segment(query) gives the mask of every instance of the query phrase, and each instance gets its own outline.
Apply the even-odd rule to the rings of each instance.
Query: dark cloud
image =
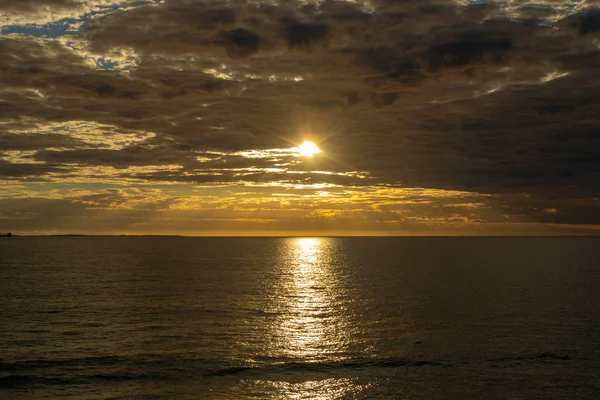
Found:
[[[117,12],[99,20],[92,24],[86,32],[96,50],[102,52],[114,46],[134,46],[136,50],[148,53],[154,53],[158,51],[162,53],[177,54],[195,53],[202,49],[207,51],[216,45],[227,46],[227,41],[218,40],[219,36],[224,35],[228,32],[236,31],[237,14],[236,10],[221,2],[215,1],[198,2],[194,1],[170,1],[157,6],[151,5]],[[234,6],[243,3],[239,1],[232,2]]]
[[[580,17],[580,23],[579,30],[581,35],[585,35],[591,33],[597,32],[600,28],[600,10],[592,10],[585,13]]]
[[[493,207],[508,207],[528,217],[522,222],[577,223],[596,221],[600,188],[600,145],[598,141],[600,80],[596,71],[600,59],[596,44],[600,11],[595,5],[574,7],[561,1],[513,2],[468,5],[441,0],[348,2],[327,0],[316,5],[294,0],[270,4],[265,2],[169,0],[162,3],[122,9],[92,19],[89,28],[78,36],[58,41],[9,34],[0,39],[0,151],[31,151],[20,164],[7,161],[0,165],[0,175],[12,177],[53,174],[66,168],[115,167],[120,178],[125,168],[176,165],[171,171],[127,171],[127,177],[145,182],[254,182],[282,181],[364,186],[378,184],[487,193],[511,200]],[[293,147],[306,136],[320,143],[324,155],[311,165],[289,164],[273,158],[253,159],[233,154],[242,151]],[[67,125],[76,122],[99,124],[98,133],[114,144],[121,133],[140,139],[110,148],[72,133],[38,133],[45,125]],[[328,174],[311,173],[291,178],[280,169],[332,172]],[[521,210],[513,196],[526,195],[535,203]],[[115,62],[115,70],[100,70],[94,59]],[[76,2],[47,0],[44,5],[76,6]],[[10,1],[1,7],[17,11],[30,9]],[[370,177],[365,180],[343,174],[356,170]]]
[[[34,155],[36,160],[52,163],[73,164],[97,166],[99,165],[110,166],[117,168],[123,168],[134,166],[175,164],[184,162],[184,158],[180,155],[173,151],[172,152],[152,150],[141,146],[132,146],[121,150],[95,149],[85,149],[61,151],[53,151],[51,150],[39,151]]]
[[[260,39],[259,36],[248,30],[241,28],[237,28],[228,32],[223,32],[220,37],[223,42],[223,47],[227,50],[227,54],[232,58],[243,58],[251,55],[257,52],[259,48]]]
[[[18,150],[23,151],[42,150],[53,147],[67,148],[72,147],[83,146],[84,144],[78,140],[70,138],[64,135],[54,134],[16,134],[4,133],[0,131],[0,155],[2,151],[7,151]]]
[[[25,178],[42,176],[50,173],[65,172],[65,168],[55,165],[28,163],[12,163],[0,158],[0,179],[4,179]],[[1,158],[2,153],[0,153]]]
[[[484,55],[489,55],[492,60],[496,62],[502,62],[513,45],[512,40],[508,39],[497,39],[493,40],[468,40],[457,42],[444,43],[430,48],[427,52],[426,56],[427,68],[431,71],[435,71],[445,67],[455,67],[471,65],[483,59]]]
[[[296,47],[309,49],[314,44],[326,39],[330,31],[329,27],[325,24],[313,23],[293,22],[283,28],[283,35],[288,45],[293,48]]]

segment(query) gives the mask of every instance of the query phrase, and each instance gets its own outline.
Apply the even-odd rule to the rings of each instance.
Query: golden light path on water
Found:
[[[304,373],[300,379],[290,372],[284,380],[259,380],[247,383],[256,392],[265,394],[267,398],[288,399],[311,399],[326,400],[344,398],[352,394],[356,394],[365,389],[352,378],[344,377],[334,377],[322,371],[348,359],[349,347],[355,333],[351,315],[347,305],[353,297],[348,288],[348,278],[339,257],[335,239],[323,238],[295,238],[287,239],[277,267],[276,281],[272,286],[274,311],[278,315],[270,329],[271,340],[268,345],[268,352],[271,357],[281,361],[280,367],[284,373],[290,364],[304,372],[315,371],[308,379]]]
[[[335,351],[344,346],[343,339],[336,330],[341,322],[339,314],[335,310],[336,297],[341,289],[332,266],[327,262],[330,258],[325,240],[313,238],[300,238],[290,242],[290,252],[293,256],[289,262],[289,279],[286,283],[288,290],[286,307],[288,311],[282,319],[279,327],[280,348],[289,356],[303,359],[307,361],[315,361],[325,355],[328,360],[335,358]]]

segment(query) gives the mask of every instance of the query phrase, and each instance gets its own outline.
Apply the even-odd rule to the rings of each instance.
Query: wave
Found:
[[[93,374],[95,375],[75,376],[67,378],[62,378],[42,376],[32,375],[11,375],[0,378],[0,388],[5,389],[11,389],[35,386],[60,385],[87,384],[98,382],[106,382],[113,383],[129,381],[145,381],[165,379],[170,379],[170,377],[162,377],[155,374]]]
[[[0,378],[0,388],[5,389],[16,388],[26,386],[38,385],[67,384],[72,383],[72,382],[58,378],[52,378],[29,375],[10,375],[5,377]]]
[[[574,359],[570,356],[545,352],[531,355],[515,356],[490,359],[487,361],[494,362],[506,362],[537,361],[541,362],[564,361],[569,361]]]
[[[120,364],[131,360],[131,358],[119,356],[99,356],[97,357],[90,357],[66,359],[42,359],[26,360],[12,363],[0,362],[0,371],[15,371],[25,369],[48,368],[59,367],[63,366],[70,367],[75,367],[107,365],[111,365]]]
[[[256,366],[239,366],[221,369],[210,372],[208,376],[225,376],[247,374],[253,374],[260,375],[266,373],[321,372],[360,369],[402,368],[425,367],[438,367],[447,368],[467,365],[472,362],[480,363],[482,360],[461,361],[439,360],[410,360],[398,358],[378,358],[374,359],[362,359],[346,360],[331,362],[279,362],[260,364]],[[544,362],[544,363],[574,360],[571,356],[545,352],[529,355],[506,357],[484,360],[488,362],[512,364],[506,366],[510,366],[515,362]]]
[[[441,367],[451,367],[456,365],[452,362],[444,361],[416,360],[411,360],[392,358],[386,358],[382,359],[363,359],[347,360],[331,362],[280,362],[269,365],[269,364],[254,366],[239,366],[217,370],[209,373],[209,376],[224,376],[244,374],[259,374],[277,372],[324,372],[330,370],[369,369],[378,368],[422,367],[428,366]]]
[[[574,359],[568,355],[545,352],[528,355],[520,355],[482,360],[414,360],[399,358],[363,358],[315,362],[301,362],[288,359],[264,359],[252,365],[223,365],[224,361],[199,359],[193,355],[166,355],[106,356],[53,360],[28,360],[12,363],[0,362],[0,373],[8,373],[8,376],[0,377],[0,388],[20,388],[44,385],[90,384],[100,382],[154,381],[209,377],[254,376],[266,376],[276,374],[321,373],[345,373],[349,371],[403,368],[441,368],[464,367],[471,363],[492,363],[489,367],[513,367],[517,364],[532,362],[544,363],[567,362]]]

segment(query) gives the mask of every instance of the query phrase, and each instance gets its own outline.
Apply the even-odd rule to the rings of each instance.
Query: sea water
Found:
[[[600,240],[596,238],[265,238],[16,237],[0,239],[0,399],[394,399],[600,399]]]

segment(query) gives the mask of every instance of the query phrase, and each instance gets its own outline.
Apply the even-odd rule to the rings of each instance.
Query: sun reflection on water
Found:
[[[315,399],[325,400],[342,398],[362,391],[366,388],[357,382],[355,377],[333,377],[311,372],[335,367],[337,363],[346,362],[352,352],[349,348],[355,334],[352,319],[348,304],[353,298],[350,292],[347,271],[341,261],[339,243],[329,238],[294,238],[285,240],[276,269],[276,276],[272,286],[272,311],[277,317],[272,320],[273,325],[269,328],[271,339],[268,345],[268,355],[275,364],[275,371],[283,372],[286,378],[267,380],[246,381],[244,386],[253,392],[264,394],[264,398]]]
[[[296,258],[300,268],[301,272],[307,273],[311,271],[316,265],[319,261],[318,256],[320,253],[320,249],[321,243],[319,239],[313,238],[300,238],[295,240],[295,244],[296,248],[293,250],[296,254]]]
[[[319,238],[298,238],[287,241],[285,254],[280,265],[281,270],[279,286],[278,307],[281,314],[275,327],[276,347],[278,353],[287,358],[291,357],[303,362],[314,362],[340,360],[347,341],[345,335],[348,322],[339,308],[345,293],[343,286],[340,281],[339,273],[332,261],[333,244],[331,239]]]
[[[346,378],[326,378],[328,379],[293,382],[261,380],[251,382],[249,381],[244,382],[245,388],[250,392],[256,393],[269,399],[319,400],[327,400],[353,398],[348,396],[356,395],[368,388],[369,385],[360,385],[356,384],[356,379]]]

